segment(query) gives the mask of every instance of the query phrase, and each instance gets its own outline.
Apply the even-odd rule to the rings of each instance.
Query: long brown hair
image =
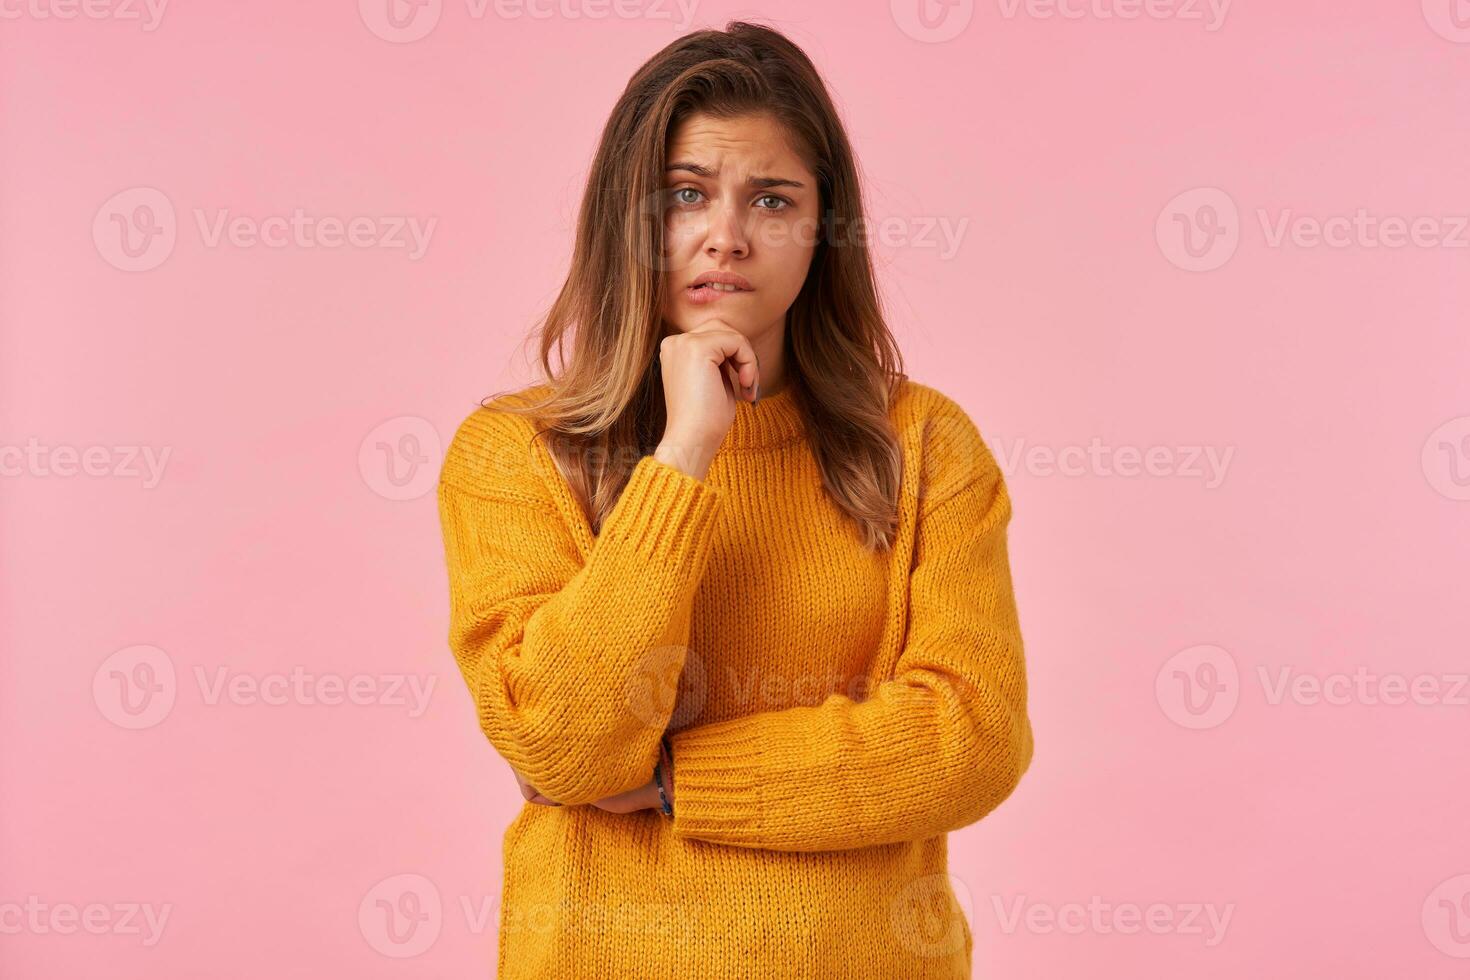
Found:
[[[757,24],[734,20],[722,31],[701,29],[675,40],[637,69],[603,129],[581,205],[570,271],[554,303],[536,331],[550,394],[537,404],[495,404],[495,409],[532,415],[545,425],[551,455],[596,530],[616,502],[637,460],[655,449],[666,419],[661,379],[654,367],[659,341],[668,330],[663,321],[664,171],[667,140],[682,120],[697,112],[725,118],[763,112],[781,123],[819,182],[820,222],[809,274],[787,314],[784,345],[787,376],[828,494],[858,524],[866,547],[887,549],[896,531],[901,452],[887,409],[903,380],[902,357],[880,311],[869,251],[856,229],[864,215],[854,154],[822,80],[806,54],[779,31]],[[564,371],[552,372],[551,350],[556,349]]]

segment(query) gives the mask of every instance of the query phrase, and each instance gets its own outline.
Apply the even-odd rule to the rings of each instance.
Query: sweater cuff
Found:
[[[722,495],[720,490],[651,456],[643,456],[635,466],[617,501],[604,520],[598,535],[626,541],[640,556],[656,559],[671,555],[688,555],[702,550],[698,546],[707,542]]]
[[[736,718],[683,730],[669,736],[672,749],[674,790],[672,829],[676,835],[713,841],[733,843],[758,836],[763,809],[763,786],[760,780],[757,756],[760,746],[748,718]]]

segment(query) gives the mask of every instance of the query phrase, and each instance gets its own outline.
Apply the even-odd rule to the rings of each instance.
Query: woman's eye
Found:
[[[698,189],[691,187],[674,188],[670,193],[675,204],[688,206],[696,204],[703,193]],[[783,210],[792,206],[790,202],[777,195],[763,195],[756,201],[763,210],[776,211]],[[695,195],[693,198],[680,197],[685,194]]]

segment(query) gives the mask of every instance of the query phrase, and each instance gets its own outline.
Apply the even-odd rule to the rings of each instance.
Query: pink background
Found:
[[[1127,0],[1071,0],[1068,18],[1039,3],[962,4],[925,29],[911,4],[698,5],[688,25],[671,4],[600,8],[570,0],[539,19],[443,0],[394,37],[379,3],[170,4],[150,30],[142,6],[62,19],[60,0],[25,0],[0,21],[0,452],[0,561],[0,974],[7,978],[466,977],[492,972],[501,834],[521,801],[509,771],[480,736],[446,644],[447,589],[432,487],[444,442],[481,396],[534,379],[519,340],[558,287],[596,134],[632,70],[681,31],[748,16],[783,26],[825,72],[862,160],[872,217],[894,222],[875,255],[911,376],[957,398],[1003,460],[1015,503],[1011,551],[1031,675],[1036,761],[1016,795],[991,817],[951,837],[953,880],[974,926],[976,977],[1470,976],[1470,868],[1465,560],[1470,548],[1469,164],[1470,34],[1445,3],[1235,3],[1218,22],[1205,4],[1161,1],[1130,19]],[[296,212],[368,222],[358,245],[209,237],[220,212],[254,222]],[[1423,218],[1420,243],[1388,248],[1372,227],[1323,244],[1296,220]],[[297,669],[362,694],[339,704],[314,686],[265,703],[246,686]],[[163,197],[158,237],[130,258],[115,225]],[[435,223],[424,252],[372,245],[399,217]],[[1076,454],[1096,440],[1106,456],[1063,474],[1034,451]],[[1130,477],[1105,460],[1130,447],[1156,462]],[[410,911],[426,913],[412,934],[385,926],[384,906]],[[153,937],[130,903],[170,915]],[[157,480],[128,446],[168,456]],[[1422,696],[1396,705],[1391,673]]]

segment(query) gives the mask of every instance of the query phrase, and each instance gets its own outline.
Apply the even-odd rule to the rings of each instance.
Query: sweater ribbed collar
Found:
[[[799,407],[792,383],[788,382],[782,390],[772,395],[762,395],[757,404],[737,399],[735,405],[735,418],[720,447],[720,451],[749,451],[775,448],[796,442],[806,436]]]

